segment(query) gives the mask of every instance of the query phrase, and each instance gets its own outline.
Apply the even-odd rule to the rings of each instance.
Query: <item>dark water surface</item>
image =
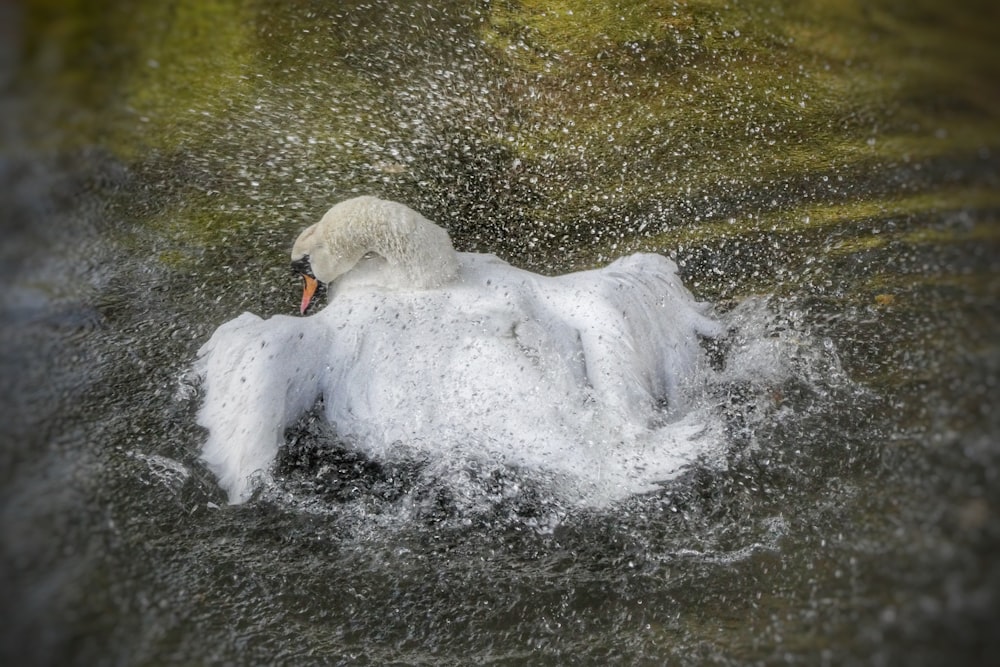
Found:
[[[2,5],[2,70],[0,404],[0,661],[4,664],[988,664],[996,654],[1000,596],[1000,421],[998,417],[1000,256],[1000,17],[992,3],[820,3],[806,11],[794,3],[518,3],[102,2],[81,8],[39,0]],[[721,362],[754,345],[773,346],[782,367],[753,380],[718,384],[704,399],[724,417],[730,444],[725,465],[696,467],[661,491],[602,511],[568,508],[530,487],[511,495],[509,480],[470,476],[470,502],[402,467],[382,466],[331,444],[314,418],[295,427],[279,460],[276,487],[248,505],[230,507],[197,457],[203,435],[194,423],[198,389],[185,378],[198,348],[218,325],[243,312],[293,314],[299,286],[286,267],[294,234],[339,200],[362,192],[405,201],[448,228],[460,249],[495,252],[515,264],[548,274],[587,267],[641,248],[673,256],[695,294],[718,304],[736,331],[716,353]]]

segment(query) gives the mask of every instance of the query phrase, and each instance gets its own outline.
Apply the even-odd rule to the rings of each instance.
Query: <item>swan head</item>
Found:
[[[367,252],[362,245],[349,239],[335,238],[331,239],[324,233],[320,223],[316,223],[302,232],[293,246],[291,254],[293,271],[301,276],[304,284],[302,300],[300,306],[300,314],[305,313],[314,297],[320,283],[328,284],[351,269]]]
[[[405,279],[406,284],[415,288],[430,288],[439,286],[455,277],[458,270],[458,260],[447,232],[405,205],[368,196],[361,196],[341,202],[332,207],[321,220],[304,230],[294,243],[291,254],[293,270],[302,276],[304,284],[300,313],[305,313],[320,283],[328,284],[350,270],[369,253],[382,257],[390,267]]]

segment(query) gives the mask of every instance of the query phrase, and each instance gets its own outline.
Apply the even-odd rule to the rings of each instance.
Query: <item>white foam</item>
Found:
[[[188,468],[178,461],[164,456],[153,454],[146,454],[131,449],[127,455],[145,463],[152,478],[175,493],[179,491],[181,487],[190,476]]]
[[[197,421],[210,431],[202,455],[233,503],[247,500],[257,478],[268,475],[286,428],[323,397],[325,415],[340,438],[376,460],[387,461],[418,457],[446,479],[459,479],[468,466],[494,465],[547,478],[567,503],[599,507],[633,494],[652,490],[696,460],[718,450],[722,442],[719,418],[691,404],[695,384],[704,378],[704,357],[697,337],[719,335],[721,327],[681,284],[672,261],[656,255],[633,255],[602,269],[550,278],[519,270],[490,255],[459,254],[459,279],[437,289],[409,289],[400,285],[389,265],[377,259],[364,261],[339,281],[326,309],[306,319],[278,316],[265,320],[247,313],[220,327],[200,351],[196,370],[204,379],[204,399]]]

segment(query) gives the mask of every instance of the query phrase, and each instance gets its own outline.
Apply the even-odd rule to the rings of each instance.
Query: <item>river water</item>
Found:
[[[0,549],[3,664],[986,664],[996,652],[1000,594],[1000,425],[996,403],[1000,370],[1000,111],[997,11],[990,3],[821,3],[806,13],[793,3],[424,3],[176,2],[69,8],[41,0],[3,5],[2,247]],[[461,482],[429,478],[416,465],[366,460],[310,415],[289,432],[270,487],[246,504],[231,507],[197,456],[205,434],[194,424],[200,389],[189,375],[197,350],[217,326],[244,312],[294,314],[300,286],[286,266],[294,235],[337,201],[362,192],[402,200],[448,228],[460,249],[496,253],[516,265],[549,274],[590,267],[640,249],[672,256],[694,294],[715,304],[731,333],[711,351],[716,373],[699,399],[724,431],[724,451],[651,492],[595,509],[564,503],[516,471],[465,471]]]

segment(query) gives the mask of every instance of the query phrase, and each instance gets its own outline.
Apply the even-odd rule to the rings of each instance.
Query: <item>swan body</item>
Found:
[[[672,419],[683,421],[686,383],[703,361],[698,337],[719,335],[721,327],[681,284],[673,261],[652,253],[624,257],[601,269],[548,277],[515,268],[490,254],[455,253],[445,231],[403,205],[366,197],[340,203],[299,237],[292,250],[293,264],[321,282],[337,282],[326,307],[310,317],[275,316],[265,320],[247,313],[219,327],[199,352],[197,367],[206,387],[197,422],[209,430],[202,457],[235,504],[250,497],[256,477],[266,477],[288,427],[322,397],[325,416],[341,439],[379,459],[416,453],[453,462],[478,458],[585,482],[603,498],[620,497],[623,489],[647,490],[688,461],[683,455],[658,457],[655,465],[642,457],[652,441],[669,451],[674,440],[692,435],[681,430],[664,435],[662,425]]]

